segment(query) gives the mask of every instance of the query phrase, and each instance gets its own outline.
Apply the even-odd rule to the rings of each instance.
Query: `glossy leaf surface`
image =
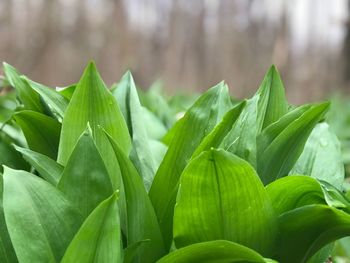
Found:
[[[220,239],[232,241],[246,246],[266,255],[272,252],[276,229],[276,218],[266,191],[253,168],[245,161],[230,153],[220,150],[210,150],[193,159],[184,171],[181,177],[179,191],[174,214],[174,238],[177,248],[195,243]]]

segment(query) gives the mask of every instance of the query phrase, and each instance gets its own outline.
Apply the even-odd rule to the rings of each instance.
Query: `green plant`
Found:
[[[78,84],[59,90],[51,89],[22,76],[10,65],[4,64],[5,79],[17,91],[17,99],[12,96],[10,100],[15,107],[8,107],[1,119],[0,161],[4,166],[0,182],[1,195],[0,224],[0,262],[195,262],[323,262],[328,258],[337,239],[350,235],[350,202],[343,193],[344,167],[339,158],[340,153],[339,142],[323,118],[330,105],[326,103],[292,106],[286,101],[283,84],[274,66],[270,68],[257,92],[251,99],[232,103],[226,83],[222,82],[201,95],[186,111],[181,119],[176,122],[174,108],[154,90],[142,94],[141,103],[131,73],[127,72],[109,92],[93,64],[90,62]]]

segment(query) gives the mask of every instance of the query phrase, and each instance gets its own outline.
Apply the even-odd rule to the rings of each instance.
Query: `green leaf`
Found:
[[[205,263],[226,263],[230,262],[245,263],[262,263],[266,262],[263,257],[253,250],[239,244],[231,242],[224,240],[216,240],[214,241],[204,242],[191,245],[177,250],[160,259],[157,263],[194,263],[198,262]]]
[[[149,138],[145,126],[146,126],[144,114],[139,99],[133,78],[129,70],[122,78],[113,93],[119,104],[122,112],[127,124],[132,141],[132,150],[130,154],[130,157],[139,173],[142,177],[147,190],[150,188],[156,171],[156,165],[149,143]]]
[[[213,149],[200,155],[189,163],[181,176],[180,185],[174,216],[174,240],[177,248],[195,243],[220,239],[236,242],[251,248],[265,255],[269,255],[274,245],[276,230],[276,217],[265,189],[255,171],[247,162],[228,152]]]
[[[237,120],[240,115],[246,104],[245,100],[244,102],[240,103],[226,113],[221,122],[204,138],[193,154],[192,157],[193,158],[197,156],[202,152],[208,150],[212,147],[214,148],[218,148],[222,142],[225,137],[232,128],[233,125]]]
[[[85,219],[96,207],[102,201],[113,194],[113,189],[111,181],[101,155],[100,154],[93,140],[90,128],[88,127],[86,131],[81,135],[69,159],[57,186],[64,194],[68,200],[78,208]]]
[[[37,112],[26,110],[18,112],[14,115],[14,119],[21,128],[27,141],[29,148],[34,151],[44,154],[53,159],[56,159],[57,157],[58,146],[60,137],[61,125],[58,121],[52,118]]]
[[[334,249],[334,243],[330,243],[321,249],[308,260],[307,263],[314,263],[327,262],[331,254],[333,249]]]
[[[3,63],[4,71],[8,80],[11,85],[12,86],[16,88],[18,96],[22,102],[25,108],[25,109],[32,110],[38,112],[45,112],[44,106],[43,105],[40,100],[40,96],[32,89],[27,81],[21,78],[20,74],[15,68],[10,65],[6,63]]]
[[[61,263],[71,263],[82,262],[86,263],[111,262],[122,263],[121,254],[121,244],[119,216],[117,201],[117,194],[114,194],[99,205],[87,218],[70,244],[65,253]]]
[[[124,250],[124,256],[123,263],[132,263],[135,258],[135,257],[138,253],[139,249],[146,243],[150,241],[151,240],[142,240],[137,242],[133,244],[132,244],[125,249]]]
[[[309,175],[313,177],[330,183],[341,191],[345,174],[340,145],[340,143],[335,134],[329,129],[329,125],[326,123],[321,123],[316,125],[316,126],[311,133],[306,143],[303,151],[290,173],[293,174],[302,174]]]
[[[2,132],[0,132],[0,165],[5,165],[14,169],[20,169],[27,170],[30,168],[29,166],[18,152],[17,152],[12,144],[13,143],[9,137]],[[2,167],[0,167],[0,171],[2,172]]]
[[[156,168],[157,170],[159,167],[161,162],[162,162],[165,155],[168,149],[168,147],[160,141],[154,140],[151,139],[149,142],[151,149],[153,157],[154,157]]]
[[[69,100],[71,99],[76,88],[77,84],[73,84],[67,87],[61,88],[56,88],[57,91],[62,95]]]
[[[8,232],[5,220],[3,208],[3,200],[2,202],[3,196],[3,178],[1,174],[0,179],[0,258],[1,262],[6,263],[14,263],[18,262],[11,240]]]
[[[246,105],[232,129],[222,144],[222,148],[226,149],[231,152],[248,161],[254,167],[256,167],[257,149],[256,138],[261,131],[270,124],[275,122],[285,114],[287,113],[288,108],[288,104],[286,100],[284,88],[278,72],[274,65],[272,66],[266,74],[257,93],[252,98],[248,100]]]
[[[164,97],[162,96],[161,91],[160,82],[155,82],[146,93],[141,93],[140,96],[141,104],[161,120],[161,121],[167,129],[168,129],[173,126],[176,120],[175,118],[175,114],[168,104],[168,103]]]
[[[263,131],[259,136],[257,142],[258,151],[257,168],[258,173],[264,184],[267,184],[279,178],[287,175],[293,167],[303,150],[305,144],[312,130],[324,115],[328,109],[329,103],[320,104],[298,108],[287,114],[278,121],[272,124]]]
[[[143,240],[149,239],[150,241],[146,243],[140,248],[135,256],[134,262],[154,262],[162,256],[165,252],[163,240],[157,218],[141,178],[138,174],[136,169],[118,144],[108,135],[107,135],[113,148],[118,160],[122,175],[125,193],[127,207],[127,238],[128,246]]]
[[[329,206],[337,208],[347,212],[348,213],[350,213],[350,201],[347,196],[346,196],[336,188],[332,185],[325,181],[320,181],[325,198],[326,201]]]
[[[119,169],[111,146],[103,132],[99,127],[103,127],[114,139],[119,142],[123,150],[128,154],[130,147],[130,139],[124,119],[116,101],[112,94],[108,91],[97,70],[94,63],[90,63],[87,67],[75,90],[68,106],[66,110],[62,125],[61,137],[59,147],[58,162],[63,165],[66,165],[76,143],[81,135],[84,131],[89,121],[92,131],[93,137],[96,142],[97,147],[104,160],[112,181],[114,190],[120,188],[120,179],[118,173]]]
[[[39,83],[35,82],[31,80],[26,77],[22,76],[21,78],[25,80],[30,86],[30,87],[38,93],[50,107],[55,113],[57,113],[60,118],[63,118],[64,114],[69,102],[68,99],[58,92],[51,88],[45,86]]]
[[[15,146],[15,149],[22,154],[25,160],[36,169],[41,176],[43,178],[48,182],[55,186],[56,186],[60,179],[63,171],[64,167],[59,164],[45,155],[32,151],[26,148]]]
[[[3,196],[3,204],[6,223],[18,260],[22,263],[39,262],[59,262],[65,250],[81,223],[81,216],[69,203],[57,189],[40,178],[24,171],[18,171],[5,167],[3,178],[4,185]]]
[[[278,246],[276,249],[277,255],[277,259],[285,263],[293,263],[298,262],[302,263],[307,262],[308,259],[320,249],[331,242],[343,237],[350,235],[350,215],[342,211],[323,205],[311,205],[307,206],[304,206],[280,215],[279,220],[279,239]]]
[[[150,139],[161,140],[167,132],[167,129],[158,117],[153,113],[146,108],[142,106],[142,112],[144,119],[145,128],[148,136]]]
[[[161,227],[166,247],[170,247],[172,232],[172,223],[173,213],[180,175],[187,164],[196,148],[201,142],[204,137],[209,134],[230,107],[231,104],[227,86],[222,83],[220,83],[203,94],[186,113],[184,117],[176,124],[178,128],[170,144],[167,152],[156,174],[150,190],[149,195],[155,209],[156,214]]]
[[[313,178],[308,176],[294,175],[284,177],[277,180],[266,186],[266,189],[269,196],[272,204],[276,213],[279,215],[289,211],[306,205],[317,204],[326,204],[324,194],[321,186],[319,182]]]
[[[288,103],[286,99],[284,87],[281,79],[276,67],[272,65],[269,70],[266,74],[259,88],[257,94],[259,94],[258,111],[258,130],[260,131],[275,122],[288,112]]]
[[[235,154],[249,162],[251,165],[256,166],[256,137],[258,132],[257,123],[257,114],[258,100],[259,96],[257,95],[252,98],[248,100],[245,107],[242,111],[237,120],[228,134],[223,141],[220,148],[223,148],[228,151]]]

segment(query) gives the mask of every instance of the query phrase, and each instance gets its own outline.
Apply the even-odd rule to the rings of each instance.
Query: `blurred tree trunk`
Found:
[[[344,67],[344,81],[347,85],[350,81],[350,23],[349,18],[346,23],[346,35],[344,41],[343,51]],[[348,2],[348,11],[350,14],[350,0]]]

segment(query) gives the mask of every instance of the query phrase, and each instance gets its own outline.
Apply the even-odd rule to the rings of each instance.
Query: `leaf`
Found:
[[[154,262],[162,256],[165,252],[163,240],[157,218],[141,178],[138,174],[136,169],[118,144],[108,135],[107,135],[117,157],[121,171],[124,187],[127,207],[127,240],[128,246],[143,240],[149,239],[150,241],[140,247],[135,257],[134,262]]]
[[[322,188],[319,182],[313,178],[308,176],[296,175],[292,175],[290,176],[284,177],[277,180],[266,186],[266,189],[269,196],[272,204],[276,213],[280,215],[291,210],[307,205],[316,204],[326,204],[326,203]]]
[[[168,147],[160,141],[154,140],[151,139],[149,142],[151,149],[153,157],[154,157],[156,169],[158,169],[168,149]]]
[[[347,212],[350,212],[350,202],[344,194],[331,185],[326,182],[317,180],[308,176],[292,175],[277,180],[267,186],[266,188],[276,213],[279,215],[291,210],[307,205],[318,204],[327,204],[332,207],[340,209]]]
[[[82,262],[86,263],[95,262],[112,262],[121,263],[121,244],[119,215],[117,201],[117,194],[114,194],[99,205],[87,218],[70,244],[65,253],[61,263],[71,263]]]
[[[245,107],[242,111],[237,120],[228,134],[223,141],[220,147],[246,160],[255,167],[256,165],[256,137],[258,132],[257,127],[257,114],[258,100],[259,96],[257,95],[252,98],[248,100]]]
[[[313,177],[330,183],[335,186],[341,191],[345,174],[340,145],[339,141],[333,132],[329,129],[329,125],[326,123],[318,123],[311,133],[306,143],[303,151],[290,173],[309,175]]]
[[[156,174],[152,185],[149,194],[151,200],[158,218],[161,228],[166,247],[170,247],[172,232],[172,223],[173,213],[180,175],[187,164],[196,148],[201,142],[204,137],[210,133],[215,126],[221,119],[223,115],[229,108],[230,103],[227,86],[222,83],[220,83],[203,94],[186,113],[184,117],[176,124],[178,126],[177,131],[170,144],[167,152]]]
[[[175,122],[176,121],[173,110],[170,107],[163,95],[162,97],[161,91],[160,82],[155,82],[146,93],[141,93],[140,96],[141,104],[156,116],[164,125],[168,130]]]
[[[320,249],[326,245],[342,237],[349,236],[350,234],[350,215],[342,211],[323,205],[311,205],[301,207],[283,214],[279,218],[279,224],[280,230],[278,246],[276,250],[278,258],[281,262],[290,263],[300,262],[301,263],[307,262],[308,259]]]
[[[286,99],[284,87],[281,79],[276,67],[272,65],[266,74],[257,92],[259,94],[258,111],[258,130],[260,131],[275,122],[288,112],[288,103]]]
[[[150,139],[161,140],[167,132],[167,129],[158,117],[153,113],[146,108],[142,106],[142,111],[144,119],[145,128],[148,136]]]
[[[246,104],[245,100],[244,102],[240,103],[226,113],[221,122],[204,138],[193,154],[192,157],[193,158],[197,156],[202,152],[208,150],[212,147],[214,148],[218,148],[222,142],[225,137],[232,128],[233,125],[237,120],[240,115]]]
[[[45,180],[55,186],[56,186],[60,179],[63,171],[64,167],[59,164],[45,155],[32,151],[26,148],[15,146],[15,149],[22,154],[25,160],[32,165]]]
[[[128,71],[122,78],[117,87],[113,93],[119,104],[122,112],[127,124],[132,141],[132,150],[130,154],[130,157],[139,173],[142,177],[146,188],[148,191],[151,186],[156,170],[155,160],[154,160],[149,143],[149,138],[147,134],[144,113],[140,103],[135,84],[131,73]]]
[[[132,263],[140,248],[146,243],[150,241],[151,240],[142,240],[137,242],[133,244],[132,244],[125,249],[124,250],[124,258],[123,263]]]
[[[236,242],[253,249],[265,255],[271,254],[276,232],[276,218],[271,204],[267,194],[254,169],[245,161],[228,152],[213,149],[204,153],[192,160],[181,175],[179,191],[174,214],[174,240],[177,248],[195,243],[221,239]]]
[[[27,141],[29,148],[34,151],[44,154],[53,159],[56,159],[57,157],[58,146],[60,138],[61,124],[56,120],[52,118],[37,112],[25,110],[19,112],[14,115],[14,119],[21,128]]]
[[[3,178],[4,185],[3,198],[3,204],[6,223],[18,260],[22,263],[31,262],[59,262],[65,250],[81,223],[81,216],[69,203],[57,189],[40,178],[24,171],[18,171],[5,167]]]
[[[330,243],[321,249],[308,260],[307,263],[316,263],[325,262],[327,263],[328,259],[329,259],[333,249],[334,249],[334,243]]]
[[[0,179],[0,259],[2,263],[14,263],[18,262],[11,240],[8,232],[5,220],[2,201],[3,197],[3,179],[1,174]]]
[[[67,87],[61,88],[56,88],[57,91],[62,95],[69,100],[71,99],[76,88],[77,84],[73,84]]]
[[[44,106],[43,105],[40,100],[40,96],[32,89],[31,88],[27,81],[21,78],[19,73],[15,68],[10,65],[6,63],[3,63],[4,71],[8,80],[11,85],[12,86],[16,88],[18,96],[22,102],[25,108],[25,109],[32,110],[38,112],[45,112]]]
[[[89,126],[84,133],[80,137],[65,167],[60,180],[57,186],[58,189],[62,191],[67,199],[78,208],[85,219],[97,206],[101,202],[113,194],[113,189],[111,181],[101,155],[100,154],[93,140],[90,128]]]
[[[325,181],[320,181],[324,195],[326,201],[329,206],[337,208],[342,210],[348,213],[350,213],[350,201],[346,195],[345,195],[332,185],[328,183]]]
[[[11,140],[7,135],[2,132],[0,132],[0,165],[5,165],[14,169],[20,169],[27,170],[30,168],[29,166],[18,152],[15,150]],[[2,167],[0,167],[0,171],[2,172]]]
[[[263,129],[269,125],[275,122],[285,114],[287,113],[288,108],[288,104],[286,100],[284,88],[278,72],[274,65],[269,70],[266,74],[257,92],[251,99],[247,100],[247,104],[222,144],[222,148],[227,150],[248,161],[255,168],[257,164],[257,151],[256,138]]]
[[[20,77],[25,80],[30,86],[30,87],[38,93],[50,107],[55,113],[57,113],[60,118],[63,118],[64,114],[69,102],[68,99],[58,92],[51,88],[45,86],[39,83],[33,81],[24,76]]]
[[[199,243],[184,247],[173,252],[160,259],[157,263],[193,263],[197,262],[206,263],[226,263],[230,262],[245,263],[260,263],[268,262],[263,259],[263,257],[253,250],[239,244],[231,242],[224,240],[217,240],[213,241]]]
[[[310,106],[305,106],[300,109],[298,108],[287,114],[278,121],[266,128],[259,136],[257,140],[258,151],[257,168],[258,173],[264,184],[267,184],[279,178],[287,175],[293,167],[303,150],[305,144],[312,130],[324,115],[328,108],[330,103],[323,103]],[[299,118],[298,115],[305,110]]]
[[[96,142],[97,147],[105,163],[113,185],[113,189],[119,189],[120,185],[120,179],[118,173],[119,169],[112,149],[107,139],[99,127],[103,127],[114,139],[119,142],[123,150],[128,153],[130,148],[130,140],[126,124],[114,97],[107,89],[92,61],[87,67],[75,90],[68,106],[66,110],[62,125],[61,137],[59,146],[58,161],[61,165],[66,165],[76,143],[81,135],[84,131],[88,122],[90,123],[93,137]]]

